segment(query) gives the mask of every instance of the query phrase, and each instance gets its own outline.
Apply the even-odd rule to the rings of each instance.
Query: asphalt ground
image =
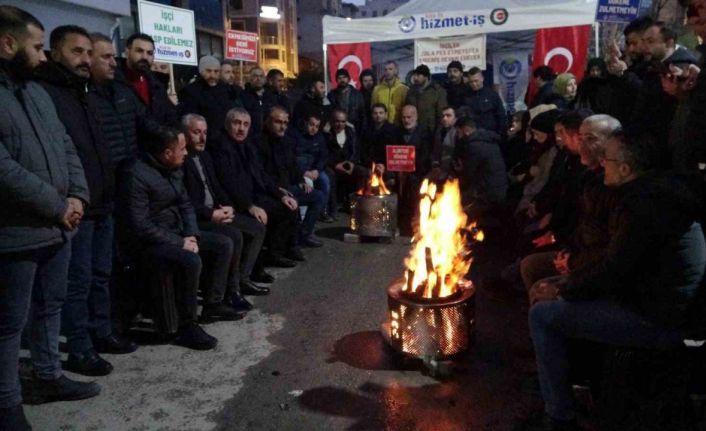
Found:
[[[472,349],[454,361],[449,376],[433,378],[421,361],[404,358],[388,347],[379,333],[387,307],[386,287],[403,274],[403,261],[409,250],[409,239],[400,238],[392,243],[343,243],[344,222],[319,226],[318,234],[326,241],[323,248],[306,250],[307,261],[292,270],[278,270],[270,296],[253,298],[256,308],[243,321],[208,324],[205,329],[220,340],[216,351],[197,352],[170,345],[147,345],[130,355],[104,355],[116,368],[111,375],[96,379],[104,388],[100,396],[89,400],[26,406],[27,415],[36,430],[488,430],[511,430],[515,418],[541,407],[541,401],[532,389],[533,357],[527,332],[525,299],[521,295],[484,287],[485,280],[507,263],[502,258],[507,246],[486,244],[476,249],[477,323]],[[67,373],[73,378],[87,379]]]

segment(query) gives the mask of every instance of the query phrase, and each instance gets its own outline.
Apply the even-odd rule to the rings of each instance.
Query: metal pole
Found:
[[[326,92],[328,93],[329,89],[329,80],[328,65],[328,61],[327,44],[323,44],[323,51],[324,73],[324,79]]]
[[[244,88],[244,81],[243,72],[244,74],[243,65],[243,59],[239,60],[239,77],[240,83],[242,88]]]
[[[599,22],[595,22],[594,27],[595,49],[595,57],[598,58],[600,57],[600,42],[601,44],[600,35],[600,24]]]

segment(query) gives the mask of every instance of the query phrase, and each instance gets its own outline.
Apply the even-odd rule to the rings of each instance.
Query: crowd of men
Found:
[[[4,207],[0,221],[0,429],[29,429],[20,403],[84,399],[99,394],[100,385],[72,380],[62,374],[58,336],[66,335],[68,356],[64,369],[90,376],[108,375],[114,368],[100,353],[127,354],[139,347],[124,335],[138,316],[152,317],[156,331],[175,344],[196,350],[212,350],[218,342],[201,325],[220,320],[240,320],[252,307],[247,295],[267,295],[274,279],[265,267],[293,267],[306,259],[300,248],[324,246],[315,233],[316,222],[333,222],[375,169],[399,196],[400,230],[412,234],[422,179],[459,178],[465,210],[486,229],[517,233],[517,262],[502,273],[506,279],[522,280],[531,300],[530,323],[547,415],[539,429],[574,429],[576,414],[567,370],[566,339],[583,338],[612,344],[663,349],[675,348],[696,324],[692,311],[706,262],[699,197],[689,177],[702,161],[705,80],[698,55],[675,45],[675,34],[663,23],[642,17],[625,28],[626,52],[615,47],[606,60],[592,59],[584,80],[543,67],[533,71],[538,91],[527,110],[508,117],[499,95],[484,83],[483,71],[451,61],[444,84],[434,81],[427,65],[414,68],[412,86],[401,83],[396,62],[386,63],[379,84],[372,70],[362,71],[356,90],[346,69],[336,70],[336,86],[327,95],[324,80],[314,79],[298,101],[288,99],[283,72],[253,67],[244,88],[234,83],[232,65],[209,55],[200,58],[197,78],[180,90],[177,105],[171,101],[154,63],[154,40],[140,33],[128,37],[123,58],[118,58],[110,38],[70,24],[53,29],[45,56],[43,25],[30,14],[12,6],[0,6],[0,193]],[[386,146],[407,145],[415,147],[415,172],[389,172],[386,168]],[[18,357],[23,330],[31,353],[31,373],[18,373]]]

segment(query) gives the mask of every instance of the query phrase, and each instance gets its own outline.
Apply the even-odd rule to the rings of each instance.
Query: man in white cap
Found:
[[[187,114],[197,114],[203,116],[213,131],[222,130],[227,112],[234,107],[243,107],[234,89],[220,80],[221,62],[214,56],[203,56],[199,62],[199,75],[194,82],[186,86],[179,95],[179,113],[181,117]]]

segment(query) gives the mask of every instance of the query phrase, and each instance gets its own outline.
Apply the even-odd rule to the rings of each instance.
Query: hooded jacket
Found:
[[[367,124],[365,102],[362,93],[349,84],[344,88],[339,87],[329,92],[327,97],[331,103],[333,109],[340,109],[347,113],[348,121],[354,126],[357,131],[362,131]],[[323,118],[323,123],[327,120]]]
[[[115,191],[114,170],[108,146],[101,131],[97,98],[93,89],[95,85],[87,79],[83,79],[77,76],[58,63],[50,61],[37,68],[36,75],[42,85],[54,102],[58,116],[63,124],[75,147],[82,164],[90,195],[90,204],[86,209],[85,214],[87,218],[107,215],[112,212]]]
[[[466,205],[476,199],[481,199],[490,203],[499,204],[505,201],[508,183],[504,161],[499,146],[499,136],[493,132],[477,129],[471,136],[457,139],[456,152],[456,159],[461,161],[461,169],[458,174],[461,184],[464,204]]]
[[[424,85],[414,85],[407,94],[405,104],[414,105],[417,109],[419,125],[428,129],[434,131],[441,117],[441,112],[443,108],[447,106],[447,97],[445,89],[435,82],[431,81]]]

